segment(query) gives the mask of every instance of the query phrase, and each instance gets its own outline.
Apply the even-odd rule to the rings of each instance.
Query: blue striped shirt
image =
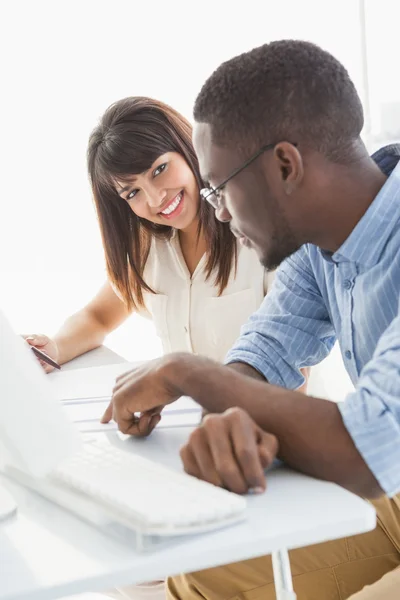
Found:
[[[271,383],[291,389],[299,387],[304,381],[299,368],[317,364],[326,357],[338,339],[344,363],[355,388],[339,406],[344,423],[361,454],[383,489],[390,497],[400,490],[400,197],[400,164],[395,166],[399,158],[380,151],[374,157],[384,172],[393,171],[367,211],[342,246],[333,254],[325,253],[314,245],[307,244],[283,263],[277,273],[274,284],[260,308],[242,329],[240,337],[228,355],[226,362],[245,362],[257,369]]]

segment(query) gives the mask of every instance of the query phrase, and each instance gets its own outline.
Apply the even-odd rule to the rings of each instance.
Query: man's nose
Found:
[[[226,207],[220,206],[216,209],[215,214],[217,219],[222,222],[227,222],[231,221],[231,216],[229,212]]]

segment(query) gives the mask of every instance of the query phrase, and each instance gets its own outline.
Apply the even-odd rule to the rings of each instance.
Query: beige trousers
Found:
[[[357,600],[400,600],[400,570],[396,569],[400,562],[400,502],[398,497],[391,500],[385,497],[373,503],[377,511],[378,525],[374,531],[359,535],[295,550],[289,552],[294,587],[298,600],[345,600],[351,598]],[[270,557],[265,556],[233,564],[169,578],[167,582],[167,595],[170,600],[275,600],[272,565]]]
[[[375,600],[379,599],[384,600],[399,600],[400,596],[400,568],[398,568],[388,573],[377,582],[372,585],[369,585],[365,587],[359,592],[351,596],[350,600]]]
[[[377,511],[378,525],[374,531],[364,534],[296,550],[289,552],[295,592],[300,600],[400,600],[400,568],[396,568],[400,563],[400,498],[391,499],[383,498],[373,503]],[[262,557],[243,562],[176,577],[169,578],[167,585],[167,594],[169,599],[192,600],[275,600],[275,591],[273,583],[272,565],[269,557]],[[102,595],[91,594],[75,597],[79,600],[94,600],[111,598],[121,600],[163,600],[165,593],[162,581],[149,584],[129,586],[106,592]]]

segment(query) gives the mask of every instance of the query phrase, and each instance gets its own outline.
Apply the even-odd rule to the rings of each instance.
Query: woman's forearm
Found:
[[[87,309],[83,309],[68,318],[53,338],[57,345],[60,365],[72,359],[101,345],[108,331]]]
[[[92,300],[82,309],[68,318],[61,328],[53,338],[57,344],[59,353],[58,357],[61,364],[70,360],[101,345],[107,335],[127,319],[130,313],[123,302],[115,293],[110,283],[106,282]]]

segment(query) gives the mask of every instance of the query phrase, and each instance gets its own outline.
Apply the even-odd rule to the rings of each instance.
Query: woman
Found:
[[[252,250],[239,246],[228,225],[215,219],[213,207],[200,199],[199,191],[202,185],[197,161],[191,142],[191,126],[181,115],[163,103],[145,97],[132,97],[117,102],[109,108],[90,137],[88,151],[88,166],[104,247],[108,276],[108,281],[89,304],[69,318],[52,340],[43,336],[30,336],[29,342],[47,353],[62,364],[102,343],[106,335],[121,324],[133,310],[151,317],[162,341],[164,352],[187,350],[221,360],[239,334],[240,327],[259,306],[267,290],[267,275]],[[52,368],[42,364],[47,372]]]
[[[102,344],[104,337],[119,325],[134,311],[152,317],[165,352],[184,350],[199,353],[221,361],[239,334],[240,327],[262,302],[268,287],[268,278],[255,253],[239,245],[227,224],[216,220],[214,207],[200,200],[201,179],[198,164],[191,140],[191,126],[179,113],[161,102],[143,97],[131,97],[117,102],[109,107],[90,137],[88,149],[88,167],[104,248],[108,277],[108,281],[89,304],[68,319],[53,339],[41,335],[27,336],[28,342],[42,350],[61,364]],[[132,586],[118,592],[110,592],[111,597],[162,597],[164,593],[162,581],[142,586]],[[157,416],[152,419],[143,418],[142,435],[148,435],[159,420]],[[48,372],[53,368],[42,362],[43,368]]]

